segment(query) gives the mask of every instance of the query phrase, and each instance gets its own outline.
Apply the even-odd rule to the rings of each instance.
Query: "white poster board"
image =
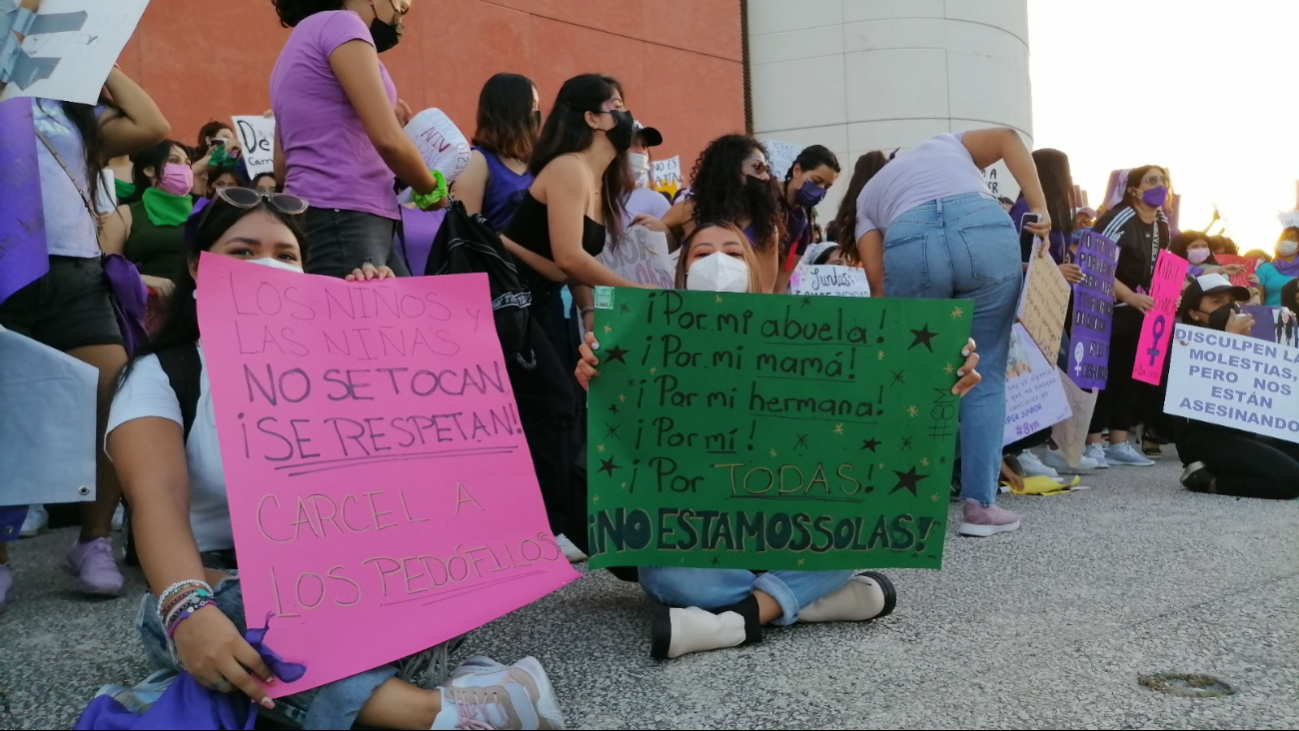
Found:
[[[654,190],[666,193],[670,196],[674,196],[683,186],[683,181],[680,158],[678,155],[664,160],[652,160],[652,177],[651,186]]]
[[[1016,322],[1013,327],[1007,365],[1005,393],[1006,403],[1006,420],[1003,432],[1003,446],[1017,441],[1069,418],[1072,413],[1057,367],[1044,356],[1022,324]]]
[[[795,295],[814,295],[852,297],[870,297],[870,287],[864,270],[853,267],[834,265],[801,265],[792,272],[788,292]]]
[[[663,234],[638,225],[627,229],[616,247],[612,246],[612,242],[607,242],[604,251],[595,258],[616,274],[637,284],[664,289],[675,289],[675,264],[669,255],[667,237]]]
[[[783,181],[803,148],[794,144],[772,139],[762,139],[762,144],[766,147],[772,176],[776,180]]]
[[[233,116],[232,120],[242,148],[242,152],[249,178],[256,178],[260,173],[274,173],[274,144],[276,123],[274,117],[258,116]]]
[[[98,103],[101,90],[111,70],[141,19],[149,0],[42,0],[34,23],[24,40],[15,63],[13,77],[0,95],[0,101],[18,97],[40,97],[94,105]],[[0,0],[0,19],[14,6],[15,0]]]
[[[440,171],[445,177],[448,183],[452,183],[468,166],[472,152],[470,144],[466,138],[451,120],[440,109],[432,108],[423,111],[411,119],[405,128],[407,135],[413,140],[429,168]]]
[[[1250,337],[1179,324],[1174,331],[1169,374],[1164,409],[1166,413],[1238,429],[1299,444],[1299,349]]]

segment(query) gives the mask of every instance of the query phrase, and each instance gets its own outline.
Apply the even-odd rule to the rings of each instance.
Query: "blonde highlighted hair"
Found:
[[[758,258],[752,244],[741,228],[730,222],[709,222],[698,225],[684,240],[680,249],[676,275],[676,288],[684,290],[686,286],[690,252],[699,233],[707,229],[716,228],[722,228],[735,236],[742,246],[742,257],[748,269],[749,282],[748,293],[761,292],[762,288],[758,278]]]

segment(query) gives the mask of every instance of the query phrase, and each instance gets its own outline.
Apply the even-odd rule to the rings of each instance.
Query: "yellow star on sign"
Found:
[[[840,423],[835,426],[834,430],[834,434],[839,435],[843,435],[844,433],[843,429],[843,425],[844,424]]]
[[[717,296],[716,297],[716,303],[720,304],[723,303],[723,298],[719,295]]]
[[[960,307],[955,307],[951,314],[952,319],[958,319],[962,317],[964,313]]]
[[[797,563],[800,567],[801,566],[805,564],[805,559],[799,559]]]
[[[939,502],[939,497],[936,493],[935,495],[931,496],[931,501],[936,503]]]
[[[770,456],[773,458],[777,457],[777,452],[774,448],[770,450]]]
[[[945,366],[944,370],[946,374],[951,375],[955,370],[954,365],[953,367],[950,363]]]
[[[611,333],[612,331],[612,327],[606,324],[603,329],[606,334]]]
[[[883,469],[886,467],[885,463],[879,463],[878,467],[882,470]]]
[[[930,462],[928,458],[923,458],[920,460],[922,466],[929,466]]]
[[[885,357],[885,355],[884,351],[879,351],[877,355],[877,359],[882,361]]]
[[[599,452],[604,452],[606,447],[602,444],[597,446],[597,448]]]
[[[600,496],[598,495],[594,495],[592,499],[593,502],[598,503],[600,500]]]
[[[650,373],[652,374],[656,374],[658,368],[654,367],[650,369]]]
[[[918,416],[918,409],[913,405],[908,408],[907,410],[910,416],[914,418]]]
[[[628,398],[624,395],[619,395],[620,401],[625,402],[627,399]]]
[[[625,489],[627,488],[627,484],[626,482],[622,482],[620,487],[623,489]]]

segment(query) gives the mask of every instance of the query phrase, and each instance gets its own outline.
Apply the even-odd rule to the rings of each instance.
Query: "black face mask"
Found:
[[[387,23],[379,19],[376,10],[376,17],[369,27],[377,52],[381,54],[393,48],[399,44],[404,30],[404,26],[400,19],[396,18],[393,23]]]
[[[631,147],[635,132],[634,126],[635,122],[634,117],[628,110],[613,110],[609,112],[615,122],[615,127],[605,131],[606,135],[611,143],[619,154],[625,153]]]
[[[1208,319],[1207,324],[1210,328],[1221,331],[1225,331],[1227,323],[1232,316],[1240,312],[1240,306],[1234,303],[1230,303],[1220,307],[1211,313],[1205,313],[1202,309],[1200,312],[1208,315]]]
[[[754,176],[746,174],[744,186],[746,195],[752,197],[763,197],[770,191],[770,181],[764,180]]]

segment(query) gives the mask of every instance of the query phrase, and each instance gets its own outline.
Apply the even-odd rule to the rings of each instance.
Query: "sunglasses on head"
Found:
[[[213,202],[204,209],[194,230],[198,231],[203,227],[215,206],[215,200],[219,199],[234,207],[245,210],[255,208],[264,201],[277,211],[286,215],[302,215],[310,207],[307,201],[296,196],[282,193],[261,191],[245,188],[230,187],[216,189]]]

